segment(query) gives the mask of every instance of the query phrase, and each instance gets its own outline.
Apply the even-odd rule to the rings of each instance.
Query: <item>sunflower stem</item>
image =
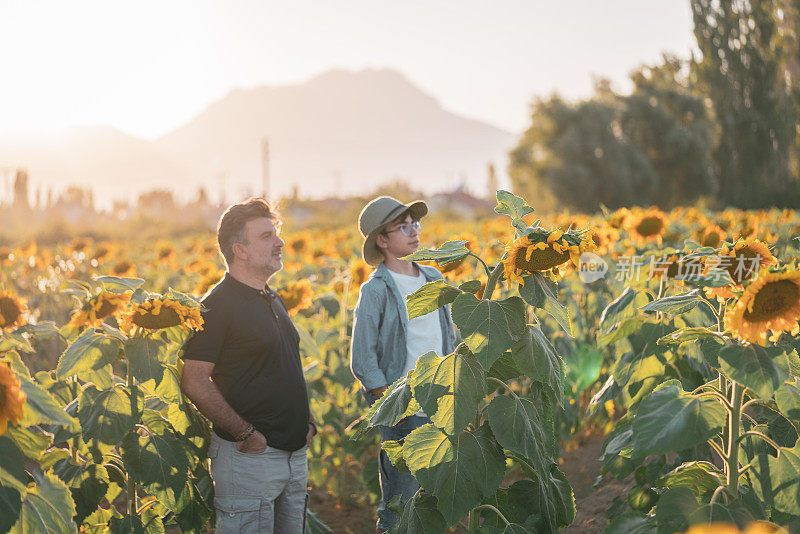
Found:
[[[503,520],[507,526],[511,524],[509,520],[495,507],[489,504],[485,504],[477,506],[472,510],[477,511],[484,509],[490,510],[499,516],[499,518]]]
[[[498,261],[498,264],[493,268],[489,274],[483,296],[483,300],[491,300],[491,296],[500,277],[503,272],[503,263]]]
[[[468,255],[473,257],[477,259],[483,266],[487,275],[487,277],[491,275],[491,271],[489,267],[484,260],[474,253],[470,252]]]
[[[740,427],[740,417],[744,392],[744,388],[733,380],[732,384],[731,401],[732,412],[729,415],[728,421],[727,446],[727,463],[728,467],[727,472],[727,485],[729,492],[733,495],[738,495],[738,485],[739,473],[738,454]]]
[[[136,509],[136,484],[131,474],[127,473],[126,485],[127,507],[127,512],[132,517]],[[129,391],[134,382],[132,367],[130,360],[126,358],[127,369],[126,372],[126,387]],[[138,326],[134,335],[138,335],[142,330]]]

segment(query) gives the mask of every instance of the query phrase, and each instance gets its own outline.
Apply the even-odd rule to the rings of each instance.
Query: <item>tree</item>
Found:
[[[552,196],[557,208],[567,207],[589,212],[597,210],[601,203],[611,208],[626,205],[651,202],[658,185],[658,177],[650,163],[640,150],[624,139],[617,123],[618,112],[615,103],[602,102],[597,99],[570,105],[554,95],[550,100],[538,101],[534,106],[531,125],[510,155],[509,175],[516,193],[531,199],[540,198],[543,194]]]
[[[648,159],[659,179],[659,185],[655,195],[655,202],[661,206],[667,208],[696,201],[699,197],[714,195],[718,192],[718,182],[713,170],[712,152],[713,146],[713,122],[708,114],[701,96],[693,92],[686,74],[687,63],[675,57],[665,55],[661,65],[643,67],[630,76],[635,88],[629,96],[619,96],[621,109],[620,124],[624,138],[633,145],[639,148]]]
[[[714,152],[714,160],[719,172],[721,201],[740,207],[796,206],[800,197],[796,179],[792,174],[792,165],[797,170],[798,144],[798,51],[796,30],[800,21],[797,6],[790,0],[731,1],[691,0],[694,22],[694,32],[701,55],[691,63],[697,88],[710,98],[719,130],[718,142]]]

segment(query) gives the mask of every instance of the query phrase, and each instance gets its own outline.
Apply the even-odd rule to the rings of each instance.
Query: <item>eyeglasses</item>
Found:
[[[421,223],[418,221],[414,221],[411,223],[404,223],[394,229],[383,233],[387,234],[400,230],[406,237],[411,237],[412,235],[421,233]]]

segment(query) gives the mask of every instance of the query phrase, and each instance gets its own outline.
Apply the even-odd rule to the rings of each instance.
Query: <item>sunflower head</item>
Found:
[[[7,432],[8,422],[16,426],[23,419],[23,410],[26,399],[26,395],[21,389],[21,384],[11,369],[6,363],[0,362],[0,436]]]
[[[136,275],[136,267],[134,263],[127,259],[124,259],[115,263],[110,271],[111,275],[115,276],[124,277],[131,277]]]
[[[291,250],[296,254],[301,254],[308,250],[310,241],[310,237],[305,233],[300,233],[295,235],[287,240],[287,247]]]
[[[0,291],[0,332],[7,330],[9,331],[26,324],[27,322],[26,316],[28,312],[25,299],[16,296],[9,291]]]
[[[360,287],[365,282],[374,268],[359,258],[350,266],[351,286],[354,287]]]
[[[653,241],[661,242],[666,231],[669,221],[665,213],[656,208],[651,208],[631,215],[626,220],[626,226],[631,236],[640,242]]]
[[[700,245],[708,247],[717,248],[722,245],[727,235],[725,231],[719,225],[713,225],[704,229],[700,236]]]
[[[136,326],[148,330],[157,330],[179,326],[186,330],[202,330],[203,321],[199,307],[191,306],[167,297],[154,296],[141,303],[132,306],[120,317],[120,326],[123,331],[132,332]]]
[[[307,309],[312,305],[313,293],[309,279],[302,279],[291,283],[278,291],[281,298],[290,315],[295,315],[301,310]]]
[[[740,341],[766,345],[767,333],[771,331],[770,340],[775,341],[784,331],[796,336],[800,331],[800,270],[788,269],[782,272],[764,269],[758,275],[744,290],[731,309],[727,311],[724,320],[725,329],[729,331]]]
[[[177,254],[174,247],[170,244],[166,243],[158,247],[157,252],[157,259],[162,262],[165,262],[173,260]]]
[[[104,291],[91,298],[83,305],[81,309],[72,316],[69,325],[75,327],[87,326],[96,327],[103,323],[105,319],[114,315],[118,315],[124,308],[130,297],[128,293],[118,294]]]
[[[538,228],[528,234],[509,243],[506,247],[506,256],[503,261],[505,277],[509,280],[514,280],[520,283],[524,283],[522,278],[525,273],[551,271],[555,270],[563,274],[561,267],[571,260],[576,267],[579,262],[580,254],[585,251],[594,249],[595,245],[590,234],[571,231],[567,233],[557,230],[550,232],[542,228]]]
[[[731,245],[726,244],[721,248],[717,264],[718,268],[727,270],[735,284],[739,284],[751,278],[762,268],[777,264],[777,261],[766,244],[756,239],[747,239],[738,241]]]
[[[201,297],[207,293],[209,289],[218,283],[224,275],[221,271],[215,270],[214,272],[210,272],[206,274],[203,274],[201,279],[197,286],[193,292],[194,295]]]
[[[15,257],[13,249],[5,246],[0,246],[0,265],[12,263]]]

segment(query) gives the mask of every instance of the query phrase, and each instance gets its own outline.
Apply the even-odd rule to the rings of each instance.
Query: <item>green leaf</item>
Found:
[[[34,486],[29,487],[24,499],[19,519],[11,529],[12,534],[23,534],[33,532],[77,533],[77,527],[72,519],[75,514],[75,506],[70,492],[67,486],[54,475],[34,470],[33,476],[35,482]]]
[[[597,337],[597,344],[598,348],[603,348],[632,334],[640,329],[642,325],[647,323],[647,318],[641,315],[623,320],[616,328],[608,332],[598,332]]]
[[[636,298],[636,291],[631,288],[626,286],[625,290],[614,300],[606,306],[601,315],[600,320],[600,330],[604,332],[608,332],[619,324],[623,320],[638,315],[638,311],[632,305]]]
[[[660,345],[679,345],[682,343],[706,339],[712,339],[721,344],[725,342],[726,338],[722,333],[706,327],[686,327],[675,331],[660,338],[657,342]]]
[[[493,210],[500,215],[506,215],[512,219],[511,224],[517,229],[518,233],[525,229],[526,225],[523,219],[524,216],[535,211],[532,207],[527,204],[524,199],[504,190],[498,190],[496,193],[497,205]]]
[[[662,312],[674,315],[678,315],[686,312],[692,309],[700,303],[702,299],[701,294],[699,289],[695,289],[686,293],[667,297],[656,300],[640,308],[644,312]]]
[[[20,512],[27,484],[27,474],[25,470],[25,457],[16,442],[7,435],[1,435],[0,440],[0,532],[6,532],[16,521]]]
[[[518,369],[535,381],[545,386],[554,404],[561,404],[563,400],[563,392],[562,385],[564,377],[564,364],[552,344],[539,327],[528,324],[524,335],[512,348],[511,353],[513,361]]]
[[[800,443],[791,448],[782,447],[777,458],[769,454],[765,455],[768,463],[768,470],[765,471],[762,462],[754,462],[752,469],[763,486],[765,481],[769,483],[769,488],[760,488],[758,484],[754,484],[756,491],[761,490],[759,495],[767,505],[771,505],[783,512],[794,515],[800,515]],[[764,489],[768,489],[771,494],[763,495]]]
[[[96,510],[98,506],[106,496],[110,485],[110,481],[106,470],[103,466],[90,462],[75,463],[69,457],[57,462],[54,466],[53,472],[69,487],[76,507],[76,522],[79,524]]]
[[[317,513],[309,508],[306,514],[306,521],[304,534],[333,534],[333,532],[322,520]]]
[[[650,518],[629,512],[618,517],[610,523],[603,534],[657,534],[657,527],[652,522]]]
[[[117,445],[128,432],[133,429],[135,425],[141,417],[144,405],[144,393],[134,385],[129,388],[119,385],[113,388],[101,391],[89,384],[82,392],[79,401],[78,417],[82,427],[82,434],[84,441],[95,439],[104,444],[112,446]]]
[[[565,365],[567,372],[566,379],[567,386],[572,388],[574,397],[576,398],[595,383],[599,377],[603,366],[603,351],[598,349],[593,344],[583,343],[573,352],[567,352],[565,358]]]
[[[518,340],[525,332],[525,322],[524,318],[525,306],[524,301],[518,297],[512,297],[502,300],[479,300],[473,294],[464,293],[455,298],[452,311],[453,319],[458,327],[467,346],[485,368],[489,369],[494,362],[498,358]]]
[[[4,352],[15,350],[20,350],[24,352],[34,352],[34,350],[28,339],[18,331],[9,332],[0,336],[0,354]]]
[[[782,384],[775,394],[775,400],[780,411],[788,420],[792,422],[793,426],[800,432],[800,383],[796,378],[793,382],[789,382]]]
[[[145,282],[143,279],[130,277],[104,276],[93,276],[94,280],[103,284],[105,290],[114,293],[124,293],[127,291],[134,291]]]
[[[509,395],[497,395],[490,403],[487,410],[490,425],[495,437],[502,447],[532,462],[536,475],[541,484],[542,501],[540,503],[540,508],[548,524],[556,524],[557,508],[562,500],[558,487],[551,479],[551,468],[556,465],[548,450],[548,444],[551,438],[547,436],[541,416],[533,402],[528,399]]]
[[[458,289],[464,292],[474,294],[478,292],[482,287],[482,283],[478,280],[469,280],[459,285]]]
[[[20,381],[21,385],[20,389],[26,394],[26,402],[24,406],[24,415],[21,424],[24,426],[28,426],[40,424],[51,424],[64,426],[71,430],[77,430],[77,421],[65,412],[64,409],[49,392],[41,388],[26,374],[18,374],[17,377]]]
[[[704,443],[722,429],[725,424],[727,415],[724,408],[716,399],[705,397],[700,398],[684,392],[676,381],[672,380],[663,384],[641,402],[635,411],[635,417],[632,422],[634,454],[639,457],[651,454],[663,454],[680,451]]]
[[[18,444],[8,435],[0,435],[0,485],[4,488],[12,488],[22,493],[25,492],[27,484],[27,475],[25,469],[25,457]]]
[[[17,443],[28,459],[39,460],[43,452],[50,447],[53,441],[53,436],[35,425],[27,427],[9,425],[8,429],[8,433]]]
[[[567,307],[560,303],[557,297],[557,284],[540,272],[534,272],[525,275],[523,278],[524,283],[519,286],[519,292],[521,297],[529,304],[535,307],[543,310],[557,321],[557,322],[570,337],[574,337],[574,331],[572,322]]]
[[[395,440],[389,440],[381,442],[381,448],[385,451],[388,458],[393,465],[400,471],[405,472],[409,471],[403,456],[403,443]]]
[[[150,428],[144,437],[135,432],[129,433],[122,442],[122,456],[127,471],[139,483],[143,484],[147,491],[155,496],[171,510],[176,510],[177,504],[176,498],[181,492],[185,484],[189,469],[189,460],[180,439],[170,428]]]
[[[124,343],[125,356],[129,363],[134,377],[141,382],[146,382],[153,379],[157,384],[163,379],[164,367],[160,354],[167,348],[166,342],[157,337],[146,335],[141,337],[136,336],[129,339]]]
[[[474,419],[479,403],[486,395],[486,382],[484,369],[472,354],[455,352],[441,359],[429,352],[424,363],[432,370],[414,374],[411,384],[416,400],[435,425],[449,435],[458,435]]]
[[[451,263],[462,259],[467,256],[470,252],[466,245],[467,241],[463,240],[456,240],[443,243],[438,249],[429,249],[421,248],[415,252],[400,259],[408,261],[435,261],[440,265]]]
[[[86,329],[74,342],[69,345],[59,359],[56,369],[56,377],[61,380],[69,377],[76,376],[83,378],[85,372],[98,370],[115,361],[119,355],[122,344],[118,339],[92,329]]]
[[[442,515],[437,508],[437,502],[435,498],[419,490],[405,505],[402,513],[396,524],[389,532],[392,534],[442,534],[446,531],[447,525]]]
[[[700,501],[707,502],[715,490],[721,485],[725,485],[725,481],[724,474],[719,471],[714,465],[709,462],[703,461],[695,461],[682,464],[659,479],[658,483],[661,488],[670,489],[676,487],[686,487],[690,489]]]
[[[700,506],[692,491],[686,487],[680,486],[669,490],[660,497],[656,510],[655,517],[659,526],[658,533],[681,533],[688,529],[693,523],[691,516],[697,512]]]
[[[769,399],[777,388],[790,376],[788,356],[782,347],[762,347],[758,345],[752,345],[744,346],[736,344],[723,347],[720,351],[718,356],[721,370],[728,378],[746,386],[762,399]]]
[[[419,405],[414,401],[411,386],[411,380],[407,377],[400,377],[384,394],[380,399],[373,404],[367,414],[369,426],[383,425],[386,426],[394,426],[401,420],[409,415],[409,407],[415,410],[411,413],[415,413],[419,409]],[[419,366],[422,359],[434,353],[430,353],[419,358],[417,365]]]
[[[474,431],[466,431],[456,437],[447,436],[432,424],[427,424],[415,430],[406,437],[403,448],[403,452],[407,465],[426,492],[436,495],[439,509],[448,525],[453,525],[485,497],[491,494],[497,489],[505,474],[505,457],[486,424]]]
[[[462,291],[448,284],[443,280],[435,280],[425,284],[416,291],[406,297],[407,303],[407,307],[409,319],[420,317],[432,312],[445,305],[452,303],[455,299]]]
[[[493,363],[491,367],[487,373],[487,377],[493,377],[505,382],[519,377],[524,373],[521,371],[513,360],[511,351],[507,351]],[[491,391],[497,388],[492,384],[487,382],[487,388]],[[465,345],[465,350],[467,350]]]
[[[666,361],[662,354],[668,349],[657,344],[657,340],[663,336],[666,326],[659,323],[647,322],[640,325],[638,331],[629,335],[632,349],[619,357],[613,368],[612,374],[616,383],[624,387],[635,384],[652,377],[659,377],[664,375]]]

